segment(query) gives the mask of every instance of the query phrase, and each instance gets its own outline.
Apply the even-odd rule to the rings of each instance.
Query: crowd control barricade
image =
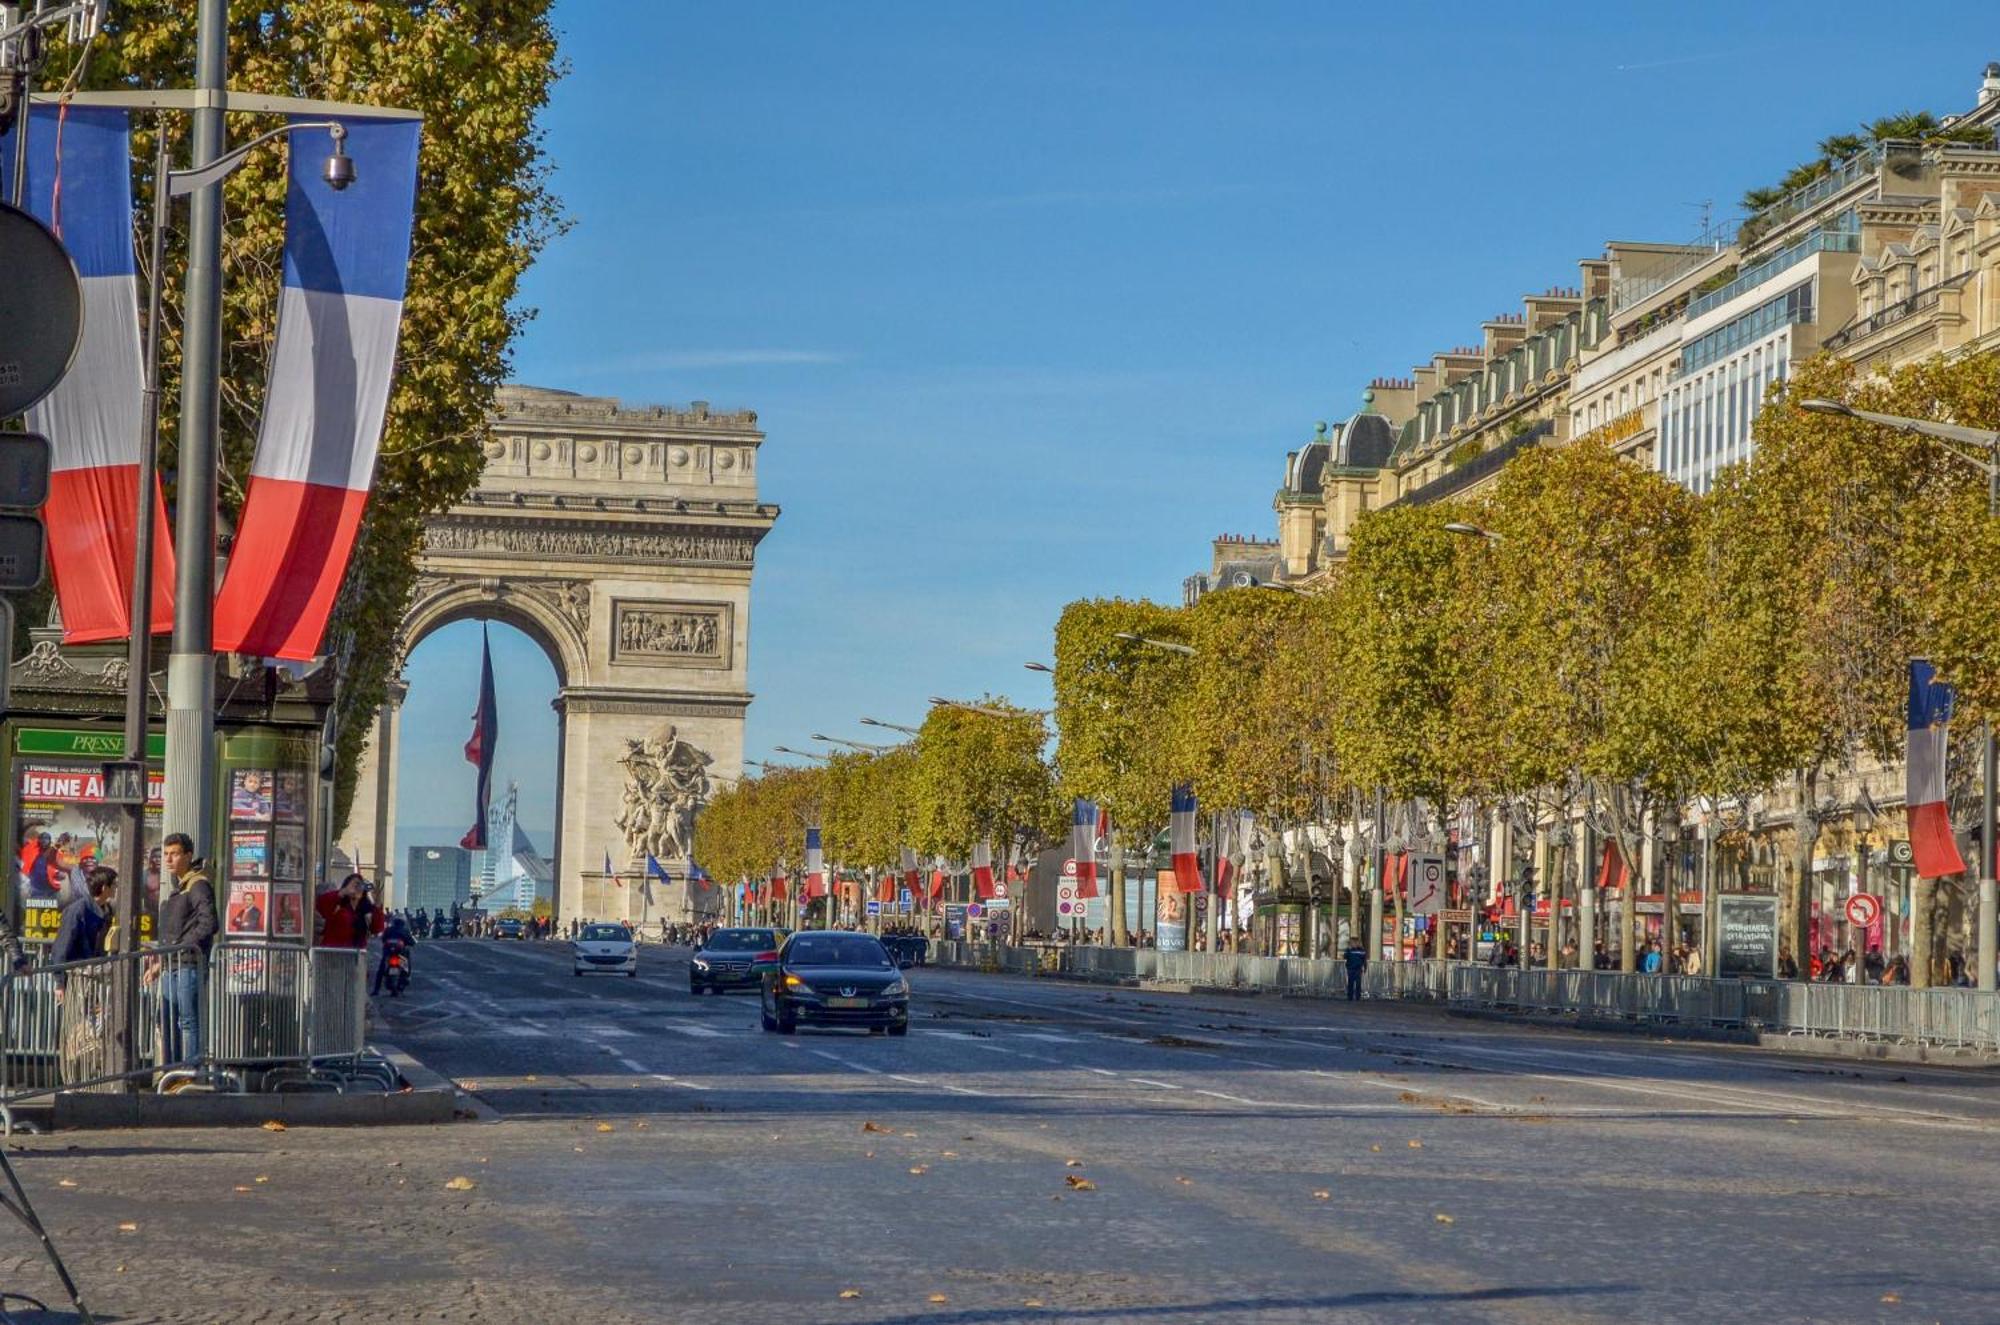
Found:
[[[397,1073],[384,1059],[367,1052],[365,1040],[369,951],[362,949],[302,946],[255,941],[219,944],[211,954],[207,1006],[208,1070],[226,1079],[237,1091],[312,1089],[342,1091],[358,1086],[381,1090],[394,1089]]]
[[[107,955],[70,963],[35,966],[0,977],[0,1024],[7,1038],[0,1052],[0,1127],[12,1132],[14,1107],[25,1100],[68,1092],[115,1089],[127,1081],[142,1081],[191,1064],[173,1024],[174,1008],[165,996],[164,972],[183,964],[200,964],[200,953],[192,945]]]

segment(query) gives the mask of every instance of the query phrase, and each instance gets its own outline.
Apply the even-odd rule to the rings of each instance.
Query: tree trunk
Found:
[[[1818,768],[1798,770],[1794,775],[1795,807],[1795,848],[1788,906],[1780,943],[1787,942],[1796,959],[1801,979],[1809,979],[1813,952],[1810,946],[1810,897],[1812,885],[1812,863],[1820,827],[1812,814],[1818,777]]]

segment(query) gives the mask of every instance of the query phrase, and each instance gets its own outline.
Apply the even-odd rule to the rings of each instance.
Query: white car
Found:
[[[618,924],[590,924],[584,928],[573,943],[574,972],[579,978],[588,972],[620,973],[636,978],[637,966],[637,946],[630,931]]]

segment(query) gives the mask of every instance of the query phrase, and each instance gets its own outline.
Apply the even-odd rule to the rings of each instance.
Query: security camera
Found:
[[[324,164],[323,177],[326,184],[335,191],[343,191],[356,180],[355,162],[345,153],[346,128],[336,123],[331,128],[333,151]]]

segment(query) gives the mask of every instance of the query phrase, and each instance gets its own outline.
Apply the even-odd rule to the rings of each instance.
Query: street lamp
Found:
[[[1198,652],[1197,648],[1181,643],[1156,639],[1129,632],[1114,632],[1116,638],[1179,654],[1185,656],[1194,656]]]
[[[780,745],[772,746],[774,752],[826,762],[831,757],[822,753],[804,751]]]
[[[150,282],[143,353],[142,428],[137,484],[134,558],[129,597],[128,675],[124,730],[124,759],[145,765],[148,703],[152,657],[151,608],[155,534],[155,503],[160,407],[159,360],[165,228],[172,201],[219,183],[243,165],[254,151],[270,141],[308,130],[327,129],[332,136],[332,152],[322,168],[329,187],[342,191],[355,180],[354,163],[345,153],[346,127],[336,120],[296,122],[265,132],[205,165],[178,171],[169,169],[167,133],[159,132],[154,172],[155,185],[150,230]],[[144,868],[143,804],[134,807],[121,852],[121,867],[127,879],[140,879]],[[126,887],[118,891],[117,913],[121,951],[137,950],[137,887]],[[202,604],[208,603],[213,567],[202,565]],[[196,549],[184,549],[184,561],[205,562]],[[177,601],[177,617],[187,604]]]
[[[956,709],[998,718],[1018,718],[1047,716],[1048,710],[1034,709],[1002,709],[957,701],[938,696],[931,696],[928,701],[932,706]]]
[[[863,717],[858,720],[863,725],[885,728],[913,736],[921,735],[920,729],[889,722],[869,717]]]
[[[1035,672],[1051,675],[1055,675],[1055,668],[1047,664],[1036,661],[1030,661],[1023,664],[1026,669]]]
[[[1504,541],[1501,535],[1477,525],[1463,522],[1450,522],[1443,526],[1443,530],[1457,535],[1479,537],[1493,543]]]
[[[822,734],[814,732],[809,739],[848,747],[868,753],[880,753],[896,748],[892,746],[868,744]]]
[[[1980,470],[1988,479],[1988,519],[2000,516],[2000,432],[1861,410],[1841,402],[1817,398],[1800,401],[1801,410],[1840,417],[1945,441],[1945,453]],[[1993,725],[1990,718],[1982,723],[1982,800],[1979,851],[1978,965],[1977,988],[1990,992],[1996,989],[1996,960],[2000,960],[2000,935],[1996,935],[1996,920],[2000,920],[2000,885],[1994,877],[1996,828],[2000,828],[2000,813],[1996,813],[1996,773],[2000,773],[2000,751],[1996,751]],[[1984,460],[1957,449],[1958,445],[1975,447],[1986,452]]]

